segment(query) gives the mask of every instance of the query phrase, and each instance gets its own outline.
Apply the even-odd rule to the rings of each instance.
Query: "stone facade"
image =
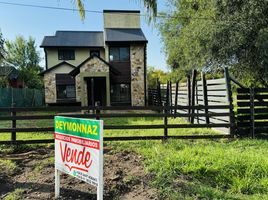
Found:
[[[76,77],[76,92],[77,98],[76,96],[77,101],[81,101],[82,106],[87,106],[87,101],[89,97],[88,98],[87,89],[87,84],[85,80],[84,79],[88,77],[103,77],[105,74],[106,80],[107,84],[106,82],[107,88],[105,89],[109,92],[110,92],[109,85],[110,87],[109,76],[109,66],[104,62],[98,58],[97,57],[93,57],[93,58],[89,60],[80,67],[80,72]],[[107,103],[109,106],[110,102],[110,95],[107,94]]]
[[[83,64],[80,68],[80,73],[75,77],[76,93],[76,101],[81,102],[82,106],[87,106],[88,99],[87,88],[87,83],[86,78],[91,77],[105,77],[106,79],[107,105],[110,105],[110,78],[109,67],[107,63],[96,57],[93,57]],[[144,51],[145,45],[131,45],[130,48],[131,77],[131,106],[145,106],[144,71],[144,64],[145,58]],[[45,94],[45,102],[48,104],[52,104],[57,102],[56,81],[56,73],[68,73],[73,69],[62,66],[61,67],[49,72],[44,74]]]
[[[130,51],[131,71],[131,92],[132,106],[144,106],[145,104],[144,84],[144,59],[144,50],[145,46],[143,45],[134,45],[130,47]]]
[[[80,72],[80,73],[83,72],[93,73],[100,72],[105,72],[109,73],[109,68],[106,63],[102,62],[101,60],[96,57],[95,57],[91,59],[82,66],[81,65]]]
[[[77,102],[81,102],[81,91],[82,93],[81,88],[81,79],[80,75],[79,75],[75,77],[75,81],[76,91],[76,100]]]
[[[56,93],[56,78],[54,73],[46,73],[48,74],[44,74],[44,79],[45,95],[45,102],[48,103],[56,103],[57,94]]]

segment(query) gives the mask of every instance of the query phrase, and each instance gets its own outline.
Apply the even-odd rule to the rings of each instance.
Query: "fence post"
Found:
[[[96,120],[100,120],[100,110],[98,106],[96,108]]]
[[[167,139],[168,137],[168,130],[167,126],[168,122],[167,116],[166,116],[168,112],[167,108],[169,105],[169,93],[170,95],[169,90],[170,85],[168,80],[166,88],[166,101],[164,107],[164,115],[165,113],[164,120],[164,139]]]
[[[198,85],[196,80],[195,82],[195,86],[196,84],[195,91],[195,95],[196,105],[199,105],[198,92]],[[197,115],[196,119],[197,117],[197,123],[200,124],[199,120],[200,122],[199,115],[199,110],[197,109],[196,111]]]
[[[206,107],[208,106],[208,102],[207,89],[207,83],[205,73],[202,72],[201,75],[202,79],[203,93],[203,98],[204,106]],[[209,117],[207,116],[205,118],[206,124],[207,124],[211,123],[209,121]],[[204,111],[206,115],[208,115],[208,108],[205,108]]]
[[[229,111],[230,113],[229,121],[230,125],[229,134],[233,136],[234,138],[235,128],[235,123],[233,107],[232,93],[231,86],[231,80],[229,74],[228,68],[225,68],[224,71],[225,79],[226,83],[227,95],[227,99],[229,103],[230,107]]]
[[[190,77],[188,74],[187,79],[187,89],[188,99],[186,100],[188,100],[187,104],[189,105],[187,106],[191,106],[191,84]],[[190,117],[191,110],[192,109],[188,108],[188,115],[189,113],[188,119],[188,121],[189,123],[191,118]]]
[[[166,105],[164,106],[169,106],[169,102],[170,104],[169,99],[169,81],[167,82],[166,91]]]
[[[169,105],[172,106],[172,84],[170,80],[169,83]],[[173,113],[173,111],[171,108],[170,113]]]
[[[255,111],[254,106],[255,92],[254,87],[250,87],[250,115],[251,131],[251,136],[253,140],[255,137]]]
[[[179,106],[178,105],[178,91],[179,83],[177,80],[176,84],[175,93],[175,101],[174,104],[175,102],[175,107]],[[177,112],[177,108],[174,109],[174,114],[178,113]],[[176,118],[176,117],[175,116],[175,118]]]
[[[161,88],[159,80],[157,80],[157,90],[159,101],[159,105],[157,106],[162,106],[161,92]]]
[[[168,139],[168,130],[167,126],[168,124],[168,120],[167,116],[166,116],[168,112],[167,113],[167,109],[165,105],[164,112],[165,116],[164,117],[164,140]]]
[[[16,131],[15,130],[11,132],[11,139],[12,141],[16,141]],[[16,127],[16,119],[12,119],[12,128],[15,129]],[[13,117],[17,116],[16,115],[16,111],[12,110],[11,115]],[[15,103],[12,103],[12,108],[16,107],[15,106]]]
[[[198,71],[194,70],[192,72],[192,83],[191,87],[192,85],[191,90],[191,106],[195,106],[195,92],[196,78],[197,72]],[[193,125],[194,121],[194,116],[191,116],[191,121],[190,121]],[[192,107],[191,114],[194,114],[195,113],[195,109],[193,108]]]

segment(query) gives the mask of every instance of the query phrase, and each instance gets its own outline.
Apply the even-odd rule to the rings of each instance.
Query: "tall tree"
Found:
[[[147,73],[148,87],[151,88],[156,88],[157,84],[157,80],[158,81],[161,83],[166,83],[168,79],[168,74],[165,72],[159,69],[157,69],[151,66],[149,66],[148,69]]]
[[[246,84],[257,83],[268,86],[268,68],[267,64],[268,58],[268,20],[267,16],[268,10],[268,1],[264,0],[250,0],[246,1],[240,0],[210,0],[206,1],[200,0],[191,1],[185,0],[169,0],[171,10],[166,13],[166,17],[160,21],[159,26],[166,54],[168,58],[168,63],[171,67],[183,70],[188,70],[194,68],[199,68],[212,70],[228,66],[236,76]]]
[[[41,70],[42,69],[39,65],[40,60],[40,56],[35,44],[35,40],[31,37],[27,40],[21,36],[17,36],[19,37],[16,37],[15,41],[11,41],[7,40],[5,43],[6,45],[6,56],[5,60],[12,65],[18,69],[20,73],[20,77],[25,83],[27,87],[32,88],[38,88],[42,87],[42,81],[38,74]]]
[[[0,64],[4,58],[4,52],[5,54],[4,45],[5,41],[4,40],[1,30],[0,31]]]

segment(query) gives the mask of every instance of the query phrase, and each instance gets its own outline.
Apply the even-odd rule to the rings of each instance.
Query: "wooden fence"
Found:
[[[185,106],[189,107],[185,109],[175,110],[172,112],[179,113],[184,113],[192,114],[196,113],[196,116],[188,117],[188,121],[194,124],[206,124],[229,123],[234,123],[234,119],[229,116],[212,116],[208,117],[197,115],[199,114],[203,114],[224,113],[229,112],[232,116],[233,114],[232,93],[230,84],[231,82],[228,71],[228,69],[225,69],[224,78],[214,79],[207,80],[205,73],[201,73],[201,80],[197,81],[197,73],[194,69],[191,78],[187,76],[187,82],[182,82],[184,83],[177,82],[173,84],[169,82],[166,84],[162,84],[155,89],[149,91],[149,97],[151,105],[158,105]],[[227,105],[231,107],[221,110],[203,109],[190,109],[189,106],[194,106],[197,105],[209,106],[222,105]],[[218,128],[218,130],[225,132],[230,132],[234,130],[232,130],[225,128]]]
[[[203,135],[171,135],[168,133],[168,129],[188,128],[209,128],[232,127],[235,125],[228,122],[229,123],[199,124],[191,124],[187,123],[183,124],[174,124],[169,123],[169,118],[182,117],[201,117],[224,116],[233,117],[230,112],[222,113],[224,112],[202,113],[175,113],[170,111],[175,110],[179,111],[187,109],[202,110],[210,109],[215,110],[230,109],[230,105],[219,105],[209,106],[198,105],[194,106],[160,106],[138,107],[63,107],[32,108],[0,108],[0,113],[7,112],[12,114],[9,116],[0,116],[0,123],[7,120],[12,122],[12,126],[8,128],[0,127],[0,135],[7,132],[11,132],[11,140],[7,141],[0,141],[0,144],[21,144],[44,143],[53,143],[54,139],[38,140],[17,140],[17,135],[21,132],[46,132],[48,131],[53,133],[54,130],[53,123],[48,127],[17,127],[17,121],[22,120],[41,120],[54,119],[55,115],[67,116],[83,118],[87,118],[104,119],[104,130],[116,130],[120,129],[124,130],[133,129],[137,129],[141,130],[148,129],[163,129],[163,135],[161,136],[152,135],[140,136],[132,136],[104,137],[105,141],[136,140],[155,140],[172,138],[175,139],[194,139],[217,138],[229,138],[234,136],[231,134]],[[105,119],[108,118],[127,118],[126,117],[161,118],[163,119],[161,124],[135,125],[105,125]],[[47,112],[53,110],[56,114],[39,114],[43,111]],[[25,112],[31,112],[33,115],[24,115]],[[85,110],[88,113],[93,113],[91,114],[85,114]],[[137,113],[133,113],[133,111],[140,111]]]
[[[247,137],[249,136],[253,138],[256,137],[268,137],[268,88],[237,88],[237,107],[238,105],[237,114],[237,134],[243,137]]]

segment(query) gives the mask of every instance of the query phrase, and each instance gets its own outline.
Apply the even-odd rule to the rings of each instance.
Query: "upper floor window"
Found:
[[[110,47],[110,51],[109,56],[110,61],[129,61],[130,59],[130,52],[129,47]]]
[[[96,56],[100,57],[100,51],[98,50],[91,50],[90,52],[90,56]]]
[[[70,49],[61,49],[59,50],[58,51],[58,59],[61,60],[75,60],[75,51]]]

